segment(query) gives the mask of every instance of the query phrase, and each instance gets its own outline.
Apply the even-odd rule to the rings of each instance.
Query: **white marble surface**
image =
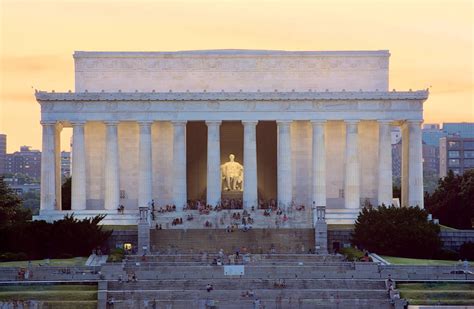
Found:
[[[205,121],[212,125],[224,121],[242,121],[244,126],[244,199],[246,204],[255,203],[257,194],[255,123],[259,121],[278,121],[278,197],[283,204],[293,201],[309,206],[313,200],[319,205],[327,204],[329,223],[353,221],[362,200],[389,201],[391,195],[390,168],[391,154],[388,150],[390,125],[403,126],[403,205],[422,205],[423,195],[420,124],[423,119],[423,103],[428,97],[428,91],[388,91],[388,51],[304,52],[239,50],[211,50],[175,52],[75,52],[76,92],[35,92],[41,108],[41,119],[44,124],[41,215],[50,213],[60,205],[60,191],[57,185],[59,132],[63,128],[82,123],[83,131],[76,125],[74,131],[76,157],[73,170],[78,179],[73,190],[75,209],[85,214],[105,209],[112,213],[122,203],[131,213],[154,198],[156,205],[175,204],[179,210],[186,202],[187,185],[186,168],[186,121]],[[220,198],[219,147],[219,126],[210,125],[208,144],[208,197],[212,204]],[[84,173],[85,183],[80,179]]]
[[[165,52],[75,52],[75,88],[79,93],[85,90],[94,91],[136,91],[152,91],[165,92],[171,89],[175,91],[222,91],[239,91],[239,89],[269,91],[276,89],[283,91],[304,91],[310,89],[323,91],[327,89],[334,91],[347,90],[388,90],[389,51],[299,51],[223,50],[204,50],[202,51]]]

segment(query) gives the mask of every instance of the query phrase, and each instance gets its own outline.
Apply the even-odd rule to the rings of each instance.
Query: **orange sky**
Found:
[[[41,149],[41,133],[39,104],[34,99],[32,87],[44,90],[66,91],[73,88],[73,63],[72,54],[74,50],[135,51],[162,51],[229,48],[305,50],[354,50],[389,49],[392,55],[390,61],[390,87],[399,90],[431,88],[431,96],[425,104],[425,122],[474,121],[473,84],[473,1],[446,0],[442,1],[428,0],[361,1],[349,0],[302,1],[298,0],[277,1],[197,0],[164,1],[138,0],[75,0],[0,0],[0,133],[8,134],[8,152],[16,151],[20,145],[29,145]],[[62,145],[67,148],[69,129],[62,136]]]

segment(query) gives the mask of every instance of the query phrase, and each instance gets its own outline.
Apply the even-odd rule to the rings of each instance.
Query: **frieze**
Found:
[[[141,72],[145,71],[156,72],[171,72],[175,71],[180,72],[184,71],[189,72],[276,72],[280,71],[309,72],[329,70],[388,70],[388,57],[362,57],[352,58],[330,57],[313,57],[307,58],[285,57],[279,57],[275,59],[271,57],[241,58],[237,57],[233,58],[211,58],[207,57],[199,58],[164,58],[162,57],[153,59],[145,58],[103,58],[99,59],[89,58],[82,58],[76,59],[76,72],[82,72],[87,77],[97,77],[97,72],[109,72],[120,71]]]

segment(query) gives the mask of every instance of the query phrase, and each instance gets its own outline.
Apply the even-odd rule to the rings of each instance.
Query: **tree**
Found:
[[[50,223],[43,221],[17,222],[4,227],[0,227],[0,260],[5,260],[12,259],[10,254],[14,255],[13,260],[19,254],[30,259],[57,258],[63,258],[77,256],[88,256],[94,248],[105,245],[112,232],[102,230],[102,225],[98,224],[104,219],[105,215],[99,215],[92,218],[87,218],[80,220],[71,215],[67,215],[63,219]]]
[[[4,182],[3,177],[0,177],[0,227],[12,224],[14,222],[30,220],[31,218],[31,210],[23,208],[21,204],[22,202],[21,198]]]
[[[23,207],[31,210],[31,211],[33,215],[37,215],[39,213],[40,203],[40,193],[38,192],[31,191],[25,193],[21,196],[22,202]]]
[[[66,179],[62,186],[61,195],[62,206],[62,210],[71,210],[71,203],[72,177],[68,177],[70,178],[66,178]]]
[[[474,170],[470,170],[461,175],[455,175],[451,170],[446,177],[439,180],[437,189],[431,194],[425,193],[425,207],[429,212],[433,214],[433,217],[439,219],[441,224],[460,229],[471,229],[474,216]]]
[[[385,255],[421,258],[433,258],[440,252],[441,246],[441,242],[439,236],[439,226],[427,221],[427,212],[417,207],[386,207],[383,205],[377,208],[365,207],[360,213],[356,221],[352,240],[353,244],[361,248],[381,254]]]

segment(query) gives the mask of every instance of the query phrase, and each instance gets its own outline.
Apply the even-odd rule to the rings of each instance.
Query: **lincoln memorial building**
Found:
[[[234,203],[249,211],[272,202],[290,215],[294,209],[306,209],[297,224],[312,225],[315,209],[324,205],[326,221],[331,224],[353,223],[363,205],[399,205],[393,200],[392,174],[391,129],[394,125],[402,128],[402,195],[400,207],[423,206],[422,138],[423,104],[429,94],[427,90],[400,91],[389,89],[389,52],[385,50],[373,51],[275,51],[253,50],[205,50],[172,52],[74,52],[75,90],[63,92],[36,91],[36,98],[41,106],[42,142],[41,191],[41,209],[36,219],[56,220],[71,212],[80,218],[106,213],[105,224],[137,224],[139,206],[157,208],[173,205],[179,213],[196,201],[214,206],[224,203]],[[70,211],[61,208],[60,141],[62,128],[72,128],[72,201]]]

